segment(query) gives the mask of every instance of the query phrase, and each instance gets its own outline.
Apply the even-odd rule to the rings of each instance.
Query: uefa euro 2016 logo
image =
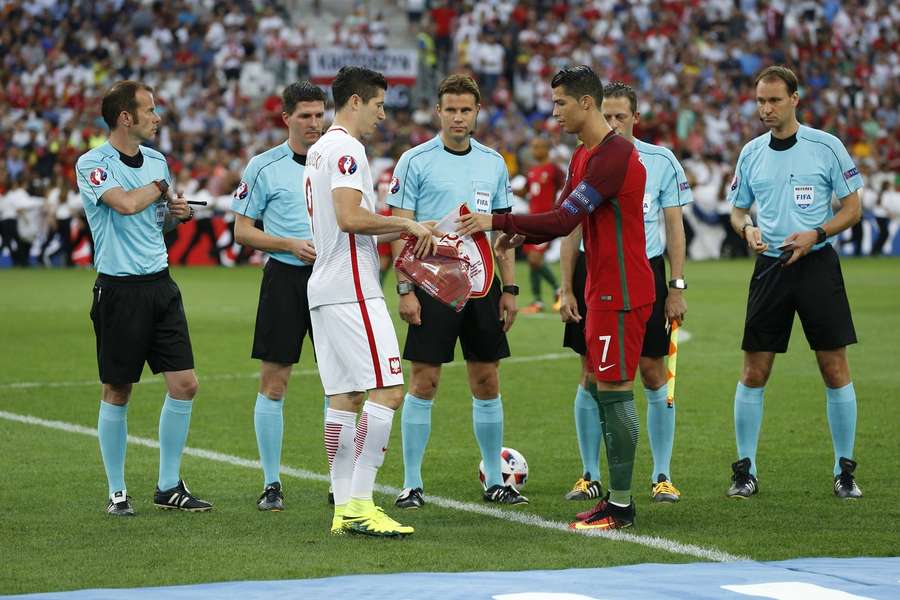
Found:
[[[341,174],[346,175],[351,175],[355,173],[357,169],[357,164],[355,160],[352,156],[348,155],[344,155],[339,159],[338,164],[338,168]]]
[[[107,178],[107,174],[104,169],[98,167],[91,171],[89,175],[89,180],[92,185],[96,186],[100,186]]]
[[[400,187],[400,181],[398,177],[394,176],[391,181],[390,188],[390,192],[391,194],[395,194],[399,191]]]
[[[239,185],[234,194],[234,198],[235,197],[242,200],[247,197],[248,191],[248,186],[246,182],[242,180]]]

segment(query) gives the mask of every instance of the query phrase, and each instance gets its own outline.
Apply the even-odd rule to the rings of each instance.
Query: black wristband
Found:
[[[514,284],[504,285],[502,288],[502,292],[512,294],[510,295],[517,296],[519,293],[519,286]]]
[[[825,242],[827,238],[827,233],[823,227],[820,226],[815,228],[817,235],[817,239],[816,243],[819,244]]]

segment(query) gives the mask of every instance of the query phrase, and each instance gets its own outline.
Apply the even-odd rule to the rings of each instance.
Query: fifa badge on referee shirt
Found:
[[[795,204],[801,209],[807,209],[814,201],[814,195],[815,193],[814,186],[808,185],[795,185],[793,188],[793,192]]]

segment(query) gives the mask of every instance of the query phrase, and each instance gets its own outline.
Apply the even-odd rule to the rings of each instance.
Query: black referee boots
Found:
[[[200,499],[191,494],[182,480],[181,479],[175,487],[168,490],[162,491],[157,488],[154,497],[154,505],[161,509],[174,509],[191,512],[205,512],[212,509],[212,504],[206,501]]]

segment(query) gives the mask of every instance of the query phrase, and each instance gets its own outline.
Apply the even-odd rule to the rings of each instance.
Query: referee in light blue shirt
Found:
[[[405,396],[401,421],[404,463],[404,488],[395,504],[402,508],[419,508],[425,504],[421,467],[431,428],[431,409],[440,378],[442,364],[453,360],[456,343],[459,338],[467,367],[473,406],[473,425],[485,468],[484,501],[511,505],[528,503],[527,499],[501,480],[500,465],[503,431],[503,409],[499,389],[499,360],[510,355],[506,334],[516,315],[515,265],[512,251],[504,251],[495,255],[502,282],[495,280],[486,297],[470,300],[459,314],[415,288],[401,273],[397,273],[400,317],[410,325],[403,357],[412,362],[410,392]],[[471,138],[480,105],[480,92],[476,83],[468,76],[450,75],[439,86],[437,112],[441,122],[441,131],[437,137],[404,153],[395,168],[388,202],[394,215],[413,218],[417,221],[439,220],[465,202],[471,211],[483,213],[509,212],[511,208],[508,173],[504,160],[499,154]],[[395,255],[402,247],[403,241],[395,243]]]
[[[234,195],[232,209],[235,215],[235,239],[239,243],[267,252],[269,256],[261,283],[252,352],[252,357],[261,360],[260,383],[254,410],[254,423],[264,478],[264,491],[257,501],[257,509],[264,511],[283,511],[283,494],[279,474],[283,433],[283,402],[293,365],[299,362],[303,341],[307,334],[312,338],[307,291],[307,285],[316,255],[313,244],[305,195],[302,186],[307,151],[322,135],[326,96],[319,87],[305,81],[291,84],[282,93],[282,118],[288,130],[287,141],[252,158]],[[257,218],[263,221],[263,231],[254,226]]]
[[[124,473],[127,433],[127,409],[133,383],[139,381],[145,361],[154,373],[163,373],[168,388],[159,422],[160,464],[154,504],[161,508],[199,512],[211,510],[212,505],[190,494],[180,476],[180,463],[189,427],[193,399],[198,389],[189,334],[180,291],[169,275],[163,232],[192,217],[192,212],[184,199],[169,190],[172,180],[163,154],[141,145],[155,138],[161,118],[156,114],[153,89],[136,81],[121,81],[112,86],[102,100],[101,113],[110,130],[109,141],[79,157],[76,167],[77,182],[95,244],[94,264],[98,272],[90,313],[95,333],[99,373],[103,388],[98,425],[98,435],[109,488],[108,515],[131,516],[135,514],[125,486]]]
[[[743,499],[758,492],[756,454],[762,415],[764,388],[771,372],[775,354],[786,352],[795,314],[799,314],[806,338],[815,355],[826,386],[827,414],[834,448],[833,493],[840,498],[858,498],[863,496],[853,477],[856,463],[853,459],[857,415],[856,399],[846,355],[846,346],[857,341],[837,253],[827,240],[858,222],[861,217],[859,190],[864,182],[842,143],[832,135],[799,124],[795,116],[799,100],[797,76],[789,69],[779,65],[765,68],[756,78],[756,94],[760,119],[770,131],[746,144],[739,155],[728,197],[733,206],[731,220],[733,228],[747,241],[748,247],[759,255],[751,280],[743,339],[744,361],[742,375],[736,389],[734,411],[738,459],[732,466],[732,483],[726,495]],[[758,226],[754,225],[748,212],[755,202],[758,210]],[[838,197],[842,208],[834,214],[831,198]]]

